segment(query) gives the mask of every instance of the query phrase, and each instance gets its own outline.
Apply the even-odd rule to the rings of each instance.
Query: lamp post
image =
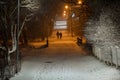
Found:
[[[16,38],[17,43],[16,46],[16,73],[18,73],[19,69],[19,36],[18,36],[20,24],[20,0],[18,0],[18,7],[17,12],[18,10],[17,17],[17,25]]]
[[[47,28],[47,33],[46,44],[47,48],[49,45],[49,37],[48,39],[49,35],[49,26],[47,25],[46,24]],[[50,17],[47,15],[46,16],[46,20],[49,22],[47,19],[48,18]]]

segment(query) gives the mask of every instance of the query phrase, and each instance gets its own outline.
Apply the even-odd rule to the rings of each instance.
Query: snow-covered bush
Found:
[[[116,47],[117,46],[120,50],[120,14],[119,16],[120,12],[120,1],[114,1],[113,3],[109,4],[108,3],[104,6],[103,7],[100,11],[101,11],[99,15],[97,16],[99,16],[98,19],[95,19],[94,15],[93,18],[92,18],[87,22],[85,30],[85,35],[89,42],[93,44],[93,46],[100,47],[98,48],[102,49],[101,51],[102,55],[106,56],[104,55],[108,56],[107,57],[104,57],[103,60],[108,61],[106,60],[111,61],[109,60],[112,56],[116,55],[117,54],[111,55],[112,54],[111,49],[112,47]],[[109,58],[108,60],[107,58],[109,57]],[[113,52],[115,52],[114,50]],[[97,56],[99,56],[98,54]]]

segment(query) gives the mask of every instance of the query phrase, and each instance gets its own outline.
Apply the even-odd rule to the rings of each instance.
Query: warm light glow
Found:
[[[78,4],[82,4],[82,1],[78,1]]]
[[[65,12],[63,15],[66,16]]]
[[[68,5],[67,6],[66,4],[65,9],[68,9]]]
[[[63,12],[66,13],[66,11]]]
[[[66,16],[66,11],[64,11],[63,16]]]

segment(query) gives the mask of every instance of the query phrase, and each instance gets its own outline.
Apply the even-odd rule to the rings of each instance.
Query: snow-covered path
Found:
[[[60,41],[51,43],[49,44],[51,45],[47,48],[42,49],[36,48],[38,49],[32,49],[24,50],[24,55],[25,53],[24,59],[22,65],[22,69],[20,73],[19,73],[14,77],[9,80],[120,80],[120,71],[116,69],[113,67],[108,66],[103,63],[102,63],[92,56],[90,55],[86,55],[86,52],[82,50],[82,48],[77,46],[75,43],[76,42],[71,41],[67,42],[69,41],[63,42],[64,41]]]

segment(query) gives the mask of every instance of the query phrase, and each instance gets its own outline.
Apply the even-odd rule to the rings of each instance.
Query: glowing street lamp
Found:
[[[65,9],[68,9],[68,5],[67,6],[66,4]]]
[[[66,11],[63,12],[66,13]]]
[[[66,16],[65,12],[63,15],[64,16]]]
[[[82,1],[80,1],[82,0],[78,1],[78,4],[82,4]]]
[[[66,16],[66,11],[64,11],[63,16]]]

